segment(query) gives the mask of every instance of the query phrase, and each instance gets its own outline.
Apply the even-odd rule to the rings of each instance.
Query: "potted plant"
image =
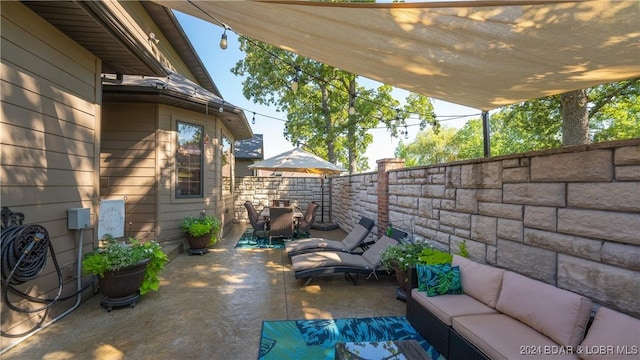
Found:
[[[427,242],[418,242],[414,243],[409,242],[405,243],[400,243],[397,245],[387,247],[381,254],[381,261],[385,268],[389,271],[393,270],[397,280],[399,288],[396,294],[398,299],[405,299],[408,291],[408,272],[411,267],[415,266],[424,250],[431,249],[431,244]]]
[[[160,283],[159,274],[169,260],[156,241],[141,242],[134,238],[130,238],[126,241],[120,241],[107,234],[100,247],[95,248],[92,252],[85,254],[82,264],[84,272],[98,276],[101,291],[105,296],[101,303],[109,311],[115,306],[134,305],[140,296],[145,294],[152,290],[157,291]]]
[[[213,246],[218,241],[218,234],[221,227],[221,223],[219,219],[213,216],[201,214],[201,215],[197,217],[189,215],[185,216],[182,221],[181,226],[182,231],[188,234],[188,239],[190,247],[190,254],[196,252],[204,252],[209,246]]]

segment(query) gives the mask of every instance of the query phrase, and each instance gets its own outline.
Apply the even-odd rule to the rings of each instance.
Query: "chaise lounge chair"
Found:
[[[321,251],[296,255],[291,257],[292,265],[296,279],[307,279],[303,286],[308,285],[313,278],[319,275],[334,273],[344,273],[356,286],[359,274],[375,275],[381,264],[381,252],[388,246],[392,246],[399,243],[395,240],[384,235],[372,245],[363,254],[357,254],[334,251]],[[356,274],[355,280],[351,274]]]
[[[304,253],[320,251],[333,251],[352,252],[357,248],[367,244],[365,240],[374,225],[374,221],[363,216],[348,235],[341,241],[335,240],[329,240],[321,238],[312,238],[295,240],[286,244],[286,251],[290,257]]]

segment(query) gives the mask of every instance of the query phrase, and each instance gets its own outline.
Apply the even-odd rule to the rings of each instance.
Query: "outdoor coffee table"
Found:
[[[357,359],[376,360],[386,359],[395,360],[432,360],[430,356],[416,340],[389,340],[391,341],[371,342],[353,342],[337,343],[335,350],[335,360],[341,360]]]

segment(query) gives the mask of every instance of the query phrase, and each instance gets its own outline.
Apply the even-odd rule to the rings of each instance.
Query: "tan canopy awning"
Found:
[[[158,3],[216,24],[223,23],[241,35],[262,41],[350,72],[417,93],[483,110],[488,110],[522,101],[640,76],[640,1],[436,1],[384,4],[328,3],[301,1],[171,1],[153,0]],[[211,33],[211,46],[217,46],[219,38]]]

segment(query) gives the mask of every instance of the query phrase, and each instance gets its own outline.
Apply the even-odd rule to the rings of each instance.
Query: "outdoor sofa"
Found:
[[[415,268],[409,274],[411,290],[407,304],[406,317],[418,332],[448,360],[493,359],[640,359],[640,320],[604,307],[600,307],[585,337],[592,310],[592,301],[575,293],[502,269],[480,264],[454,254],[452,266],[459,266],[463,295],[448,294],[428,297],[424,291],[418,291],[419,282]]]

